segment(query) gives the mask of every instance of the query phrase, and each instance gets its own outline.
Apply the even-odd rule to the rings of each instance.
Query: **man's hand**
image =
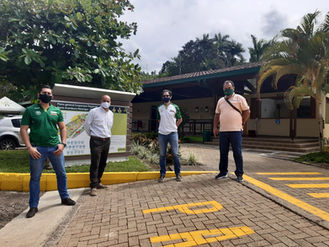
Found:
[[[217,136],[219,131],[218,132],[218,128],[213,128],[213,134],[215,138]]]
[[[31,147],[27,148],[27,149],[29,153],[33,159],[37,159],[41,158],[41,155],[38,151],[36,147],[29,146]]]
[[[63,153],[64,148],[64,144],[61,144],[61,143],[56,146],[58,147],[56,151],[54,151],[54,155],[57,156],[61,155],[62,151]]]

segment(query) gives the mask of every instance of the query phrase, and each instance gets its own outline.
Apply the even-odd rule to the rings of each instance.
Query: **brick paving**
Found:
[[[217,181],[213,179],[213,175],[197,175],[183,178],[183,183],[178,183],[173,179],[167,179],[164,183],[160,184],[155,181],[144,181],[110,186],[108,190],[98,190],[98,197],[90,197],[86,192],[78,202],[79,208],[56,246],[162,246],[180,243],[184,240],[175,240],[151,243],[150,239],[159,236],[170,235],[174,239],[173,234],[190,232],[194,237],[194,232],[202,230],[209,230],[242,227],[250,228],[254,233],[239,236],[233,235],[230,239],[206,243],[198,245],[195,239],[194,246],[324,246],[329,246],[329,231],[279,205],[231,179]],[[176,209],[143,214],[143,210],[210,201],[215,201],[221,204],[222,208],[213,212],[194,214],[188,214]],[[174,246],[193,246],[184,243]],[[194,210],[201,209],[193,207]],[[203,239],[212,239],[209,237]]]
[[[207,174],[184,177],[181,183],[176,182],[173,178],[167,179],[161,185],[154,180],[114,185],[105,190],[98,190],[98,197],[90,197],[87,190],[79,199],[76,212],[70,220],[63,234],[59,236],[56,246],[153,246],[259,246],[329,246],[329,227],[321,226],[319,219],[288,203],[277,200],[246,182],[242,184],[235,181],[235,176],[219,181],[214,180],[214,175]],[[329,177],[329,170],[321,168],[273,158],[266,154],[244,151],[244,162],[246,175],[256,179],[329,213],[329,198],[315,198],[306,194],[312,192],[329,192],[329,189],[298,189],[290,188],[285,184],[298,183],[329,183],[325,181],[279,181],[270,179],[270,177],[287,177],[287,175],[260,175],[259,172],[320,172],[320,175],[306,175],[311,177]],[[218,170],[219,151],[217,147],[197,145],[184,145],[180,148],[183,156],[193,152],[202,166],[188,169],[213,170]],[[235,171],[234,162],[231,153],[229,171]],[[204,206],[192,206],[196,203],[204,203]],[[304,175],[296,175],[293,177],[307,177]],[[213,201],[220,204],[215,207]],[[150,209],[154,212],[144,211]]]

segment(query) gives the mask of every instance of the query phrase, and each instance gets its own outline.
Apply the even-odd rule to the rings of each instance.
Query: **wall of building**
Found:
[[[197,98],[199,99],[179,100],[173,100],[173,103],[178,105],[182,109],[188,112],[190,119],[201,120],[205,119],[208,120],[213,119],[215,107],[213,98]],[[138,130],[141,131],[148,131],[149,127],[149,122],[151,118],[151,112],[152,106],[156,107],[160,105],[161,101],[155,102],[133,103],[133,110],[132,114],[133,120],[133,129],[137,129],[137,125],[139,125]],[[196,112],[196,107],[198,108]]]
[[[248,119],[248,130],[255,130],[257,135],[276,136],[289,137],[290,123],[290,119],[280,119],[280,123],[274,119],[262,119],[258,120],[254,119]],[[318,132],[317,123],[316,119],[297,119],[297,126],[296,137],[318,137]]]

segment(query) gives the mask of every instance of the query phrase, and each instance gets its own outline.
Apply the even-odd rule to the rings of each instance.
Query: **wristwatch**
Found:
[[[67,146],[66,143],[61,142],[60,144],[64,145],[64,148]]]

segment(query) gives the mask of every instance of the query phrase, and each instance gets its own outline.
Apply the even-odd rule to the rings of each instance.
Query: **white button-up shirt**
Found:
[[[105,138],[111,137],[111,130],[113,123],[113,113],[111,110],[105,111],[101,106],[91,109],[88,114],[88,115],[84,124],[84,128],[86,132],[89,136],[94,136],[98,137]]]

